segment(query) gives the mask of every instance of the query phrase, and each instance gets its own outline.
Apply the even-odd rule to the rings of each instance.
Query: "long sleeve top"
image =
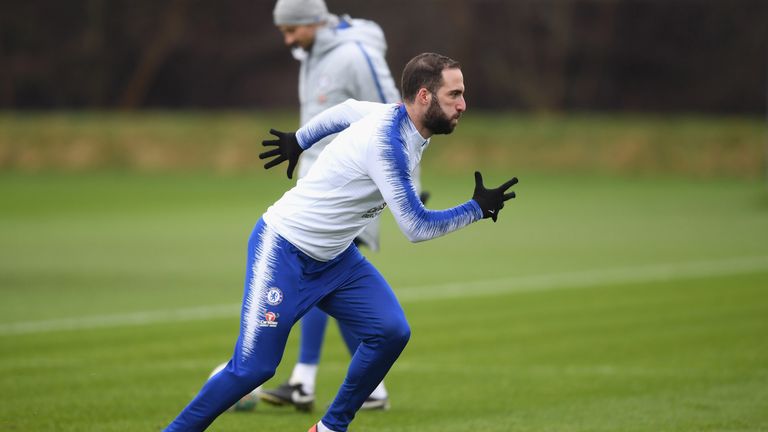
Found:
[[[350,100],[321,113],[297,131],[297,138],[302,148],[307,148],[324,137],[334,133],[340,133],[324,150],[306,175],[297,182],[296,186],[284,194],[264,215],[264,221],[279,234],[309,256],[321,261],[328,261],[343,252],[370,221],[378,217],[385,208],[389,207],[400,229],[411,242],[423,241],[447,234],[482,219],[482,212],[476,201],[470,200],[455,207],[443,210],[428,210],[420,201],[412,177],[430,140],[422,137],[409,117],[403,104],[384,104]]]

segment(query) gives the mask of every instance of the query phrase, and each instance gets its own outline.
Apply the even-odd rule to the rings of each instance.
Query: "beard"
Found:
[[[448,134],[452,133],[456,125],[444,112],[437,101],[437,97],[433,97],[424,118],[424,125],[434,134]],[[458,121],[458,116],[456,118]]]

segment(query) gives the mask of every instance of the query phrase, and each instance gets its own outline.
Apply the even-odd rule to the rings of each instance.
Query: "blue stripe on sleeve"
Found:
[[[324,138],[330,135],[341,132],[349,127],[351,123],[364,116],[360,113],[351,105],[357,102],[349,98],[348,100],[342,103],[325,110],[313,118],[296,132],[296,137],[299,144],[305,150]]]
[[[300,128],[296,133],[297,140],[300,146],[305,150],[325,137],[339,132],[349,127],[350,121],[347,119],[335,118],[337,119],[327,119],[330,121],[323,121],[311,122]]]
[[[418,197],[411,180],[403,133],[408,127],[407,113],[404,106],[400,105],[393,121],[386,130],[382,131],[386,136],[381,137],[384,145],[381,154],[385,167],[385,176],[395,194],[394,199],[405,225],[411,232],[411,237],[418,240],[424,240],[433,238],[443,235],[467,225],[482,218],[482,214],[479,210],[478,204],[471,200],[459,206],[444,210],[430,210],[425,208]]]

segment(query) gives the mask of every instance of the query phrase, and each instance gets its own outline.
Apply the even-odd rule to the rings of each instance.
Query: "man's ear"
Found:
[[[416,102],[425,106],[429,106],[431,99],[432,95],[430,91],[423,87],[421,88],[420,88],[416,96]]]

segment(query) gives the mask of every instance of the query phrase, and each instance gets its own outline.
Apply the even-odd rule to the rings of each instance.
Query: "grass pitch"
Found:
[[[383,252],[369,255],[397,291],[413,329],[412,340],[386,380],[393,404],[389,412],[359,413],[351,431],[768,431],[768,197],[762,184],[738,180],[694,180],[510,173],[519,175],[518,198],[504,209],[497,224],[485,221],[443,238],[413,246],[398,233],[391,216],[385,212]],[[0,174],[0,431],[160,431],[193,396],[214,366],[229,357],[236,337],[247,236],[262,211],[291,184],[277,172],[250,175]],[[261,405],[252,413],[225,413],[211,426],[212,431],[304,431],[318,419],[340,384],[349,358],[335,328],[330,325],[318,379],[318,411],[312,415]],[[424,184],[432,193],[431,208],[443,208],[466,200],[472,193],[472,173],[459,175],[425,172]],[[298,350],[294,332],[272,386],[287,378]],[[507,173],[486,173],[487,184],[502,183]]]

